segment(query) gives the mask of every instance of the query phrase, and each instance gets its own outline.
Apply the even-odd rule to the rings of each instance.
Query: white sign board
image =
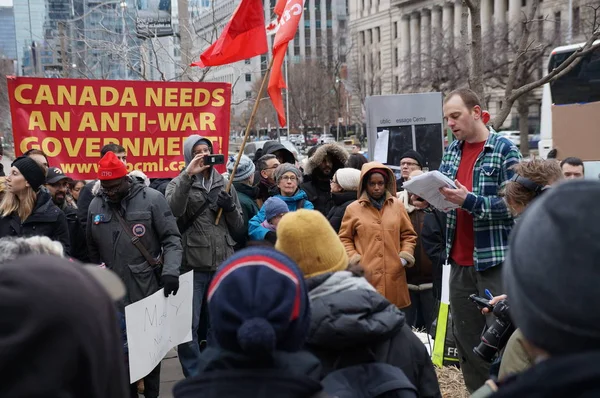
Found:
[[[366,97],[366,101],[368,146],[370,158],[391,166],[399,166],[401,154],[411,149],[415,150],[425,157],[425,166],[430,170],[435,170],[439,168],[444,148],[442,97],[442,93],[417,93]],[[387,134],[379,134],[386,130]],[[384,151],[388,153],[384,156]]]
[[[169,350],[179,344],[192,340],[192,309],[193,287],[193,272],[191,271],[179,277],[180,284],[177,294],[165,298],[163,289],[146,298],[125,307],[126,326],[129,356],[130,382],[133,383],[149,374],[165,356]]]

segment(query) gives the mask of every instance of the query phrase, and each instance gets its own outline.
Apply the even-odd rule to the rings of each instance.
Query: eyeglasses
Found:
[[[403,166],[419,166],[419,164],[418,163],[410,162],[401,162],[400,164],[401,168]]]
[[[270,167],[265,167],[263,170],[277,169],[275,168],[279,167],[279,164],[275,165],[274,165]]]
[[[282,176],[280,179],[284,181],[288,181],[295,182],[297,181],[297,177],[295,176]]]

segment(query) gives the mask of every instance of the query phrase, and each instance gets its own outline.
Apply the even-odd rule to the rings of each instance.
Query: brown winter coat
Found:
[[[407,259],[409,268],[415,263],[413,255],[417,238],[410,219],[404,206],[396,197],[396,184],[393,171],[380,163],[373,162],[363,165],[358,193],[358,200],[347,207],[339,232],[339,236],[346,249],[349,258],[359,253],[365,272],[365,277],[376,289],[392,303],[401,308],[405,308],[411,304],[408,290],[405,270],[401,262],[401,258]],[[367,195],[364,180],[365,175],[373,168],[381,168],[387,170],[387,190],[386,199],[381,210],[377,210],[371,203]]]

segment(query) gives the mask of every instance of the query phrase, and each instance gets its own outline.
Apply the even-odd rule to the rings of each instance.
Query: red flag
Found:
[[[202,67],[222,65],[232,63],[266,53],[268,49],[262,0],[242,0],[233,14],[232,18],[225,27],[218,40],[214,43],[200,55],[200,61],[190,64],[193,66],[198,66]]]
[[[282,11],[282,6],[285,0],[278,0],[275,10],[281,12],[279,20],[279,27],[275,36],[273,46],[273,55],[274,59],[268,85],[268,92],[274,107],[278,115],[279,122],[282,127],[286,126],[286,121],[281,90],[286,87],[281,71],[281,67],[287,50],[288,42],[293,39],[296,33],[303,9],[304,5],[304,0],[287,0]]]

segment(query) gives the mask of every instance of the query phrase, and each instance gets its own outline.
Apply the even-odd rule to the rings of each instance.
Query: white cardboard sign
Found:
[[[129,356],[130,383],[134,383],[149,374],[165,356],[170,349],[178,345],[192,340],[192,309],[193,287],[193,272],[191,271],[179,277],[180,285],[177,294],[165,298],[163,289],[144,299],[125,307],[126,326]]]

